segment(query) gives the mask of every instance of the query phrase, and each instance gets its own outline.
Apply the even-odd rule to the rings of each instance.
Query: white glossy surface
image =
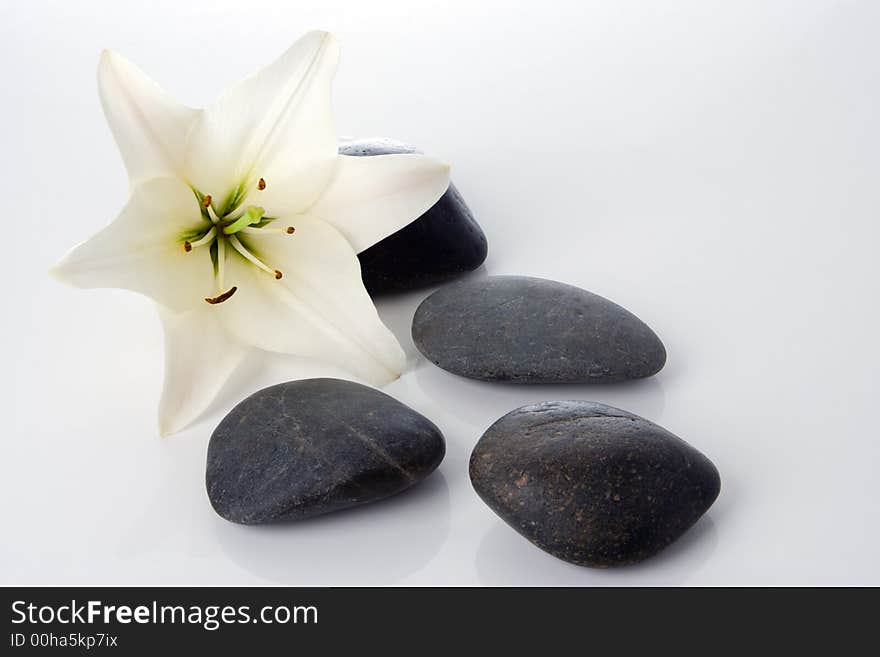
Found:
[[[5,2],[0,6],[2,95],[3,323],[2,421],[0,583],[179,584],[880,584],[877,422],[880,140],[876,126],[880,101],[880,5],[869,0],[513,3],[437,2],[184,2]],[[489,236],[491,252],[484,272],[529,274],[567,281],[612,298],[645,319],[665,341],[670,361],[658,377],[631,385],[551,388],[480,384],[451,376],[418,358],[408,334],[411,315],[423,292],[381,303],[380,312],[411,354],[413,369],[387,391],[434,420],[448,437],[448,456],[437,473],[419,487],[390,501],[297,525],[253,528],[230,525],[212,514],[204,489],[204,455],[210,431],[232,404],[260,386],[287,378],[288,362],[252,363],[196,427],[160,441],[154,421],[162,371],[161,333],[150,302],[122,291],[74,291],[49,280],[46,270],[67,248],[108,222],[127,197],[124,171],[99,107],[93,74],[100,49],[111,46],[127,55],[185,102],[202,105],[232,81],[269,61],[300,33],[315,26],[334,30],[344,43],[334,102],[340,135],[395,135],[453,163],[453,177]],[[469,451],[493,420],[521,404],[553,398],[592,399],[629,409],[672,430],[708,455],[722,472],[723,492],[707,517],[663,555],[630,569],[598,571],[569,566],[537,550],[496,518],[472,492],[466,470]]]

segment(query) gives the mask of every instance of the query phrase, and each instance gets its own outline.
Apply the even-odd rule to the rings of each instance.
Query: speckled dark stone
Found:
[[[206,480],[208,496],[216,512],[225,519],[242,524],[264,523],[285,519],[302,519],[381,499],[402,491],[423,479],[440,465],[445,453],[445,441],[439,429],[425,417],[385,394],[360,384],[336,379],[311,379],[280,384],[259,391],[238,404],[221,422],[210,439],[207,457]]]
[[[545,279],[511,276],[494,276],[451,284],[442,288],[423,301],[413,317],[412,334],[415,344],[424,356],[443,369],[462,376],[487,381],[507,381],[523,383],[571,383],[614,382],[651,376],[663,368],[666,360],[666,350],[655,333],[632,313],[604,298],[576,287]]]
[[[444,195],[418,219],[359,254],[365,286],[371,295],[409,290],[444,282],[480,266],[487,256],[487,239],[456,187],[451,183]],[[367,156],[419,152],[415,147],[390,139],[363,139],[341,142],[339,148],[341,154],[352,156]]]
[[[574,401],[556,401],[524,406],[504,416],[489,428],[476,445],[470,460],[470,478],[477,493],[501,518],[537,546],[559,558],[580,565],[603,567],[634,563],[654,555],[681,536],[711,506],[721,489],[717,468],[697,450],[659,426],[627,412],[598,403]]]

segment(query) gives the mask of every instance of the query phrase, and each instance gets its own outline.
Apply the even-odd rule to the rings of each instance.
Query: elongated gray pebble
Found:
[[[431,362],[452,373],[479,380],[527,383],[572,383],[615,382],[651,376],[663,368],[667,352],[657,335],[643,322],[624,308],[602,297],[573,286],[549,280],[516,276],[492,276],[447,285],[428,297],[417,309],[412,324],[412,336],[418,349]]]

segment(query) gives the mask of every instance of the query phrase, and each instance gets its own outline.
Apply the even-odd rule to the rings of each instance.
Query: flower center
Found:
[[[188,254],[199,248],[208,247],[213,264],[218,294],[212,297],[206,297],[205,301],[212,305],[222,303],[234,295],[237,289],[234,285],[227,289],[225,285],[225,264],[230,246],[233,251],[262,272],[272,275],[276,280],[281,279],[283,275],[281,271],[268,265],[255,255],[247,240],[247,235],[268,234],[291,235],[296,231],[293,226],[277,228],[270,225],[277,219],[265,216],[264,208],[252,205],[241,207],[245,195],[238,189],[228,207],[221,209],[222,216],[218,215],[211,195],[194,191],[200,204],[202,215],[206,222],[206,226],[187,235],[183,241],[183,248]],[[261,177],[256,188],[261,191],[267,186]]]

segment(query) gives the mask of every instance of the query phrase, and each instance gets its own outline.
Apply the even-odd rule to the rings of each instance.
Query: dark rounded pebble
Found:
[[[336,379],[311,379],[280,384],[259,391],[238,404],[218,425],[208,445],[206,480],[208,496],[216,512],[225,519],[242,524],[264,523],[285,519],[302,519],[382,499],[416,484],[438,467],[445,454],[445,441],[439,429],[426,418],[386,394],[360,384]]]
[[[677,539],[706,512],[721,491],[718,470],[704,455],[662,427],[625,411],[598,403],[575,401],[554,401],[521,407],[496,421],[478,441],[470,460],[470,478],[477,493],[492,510],[533,544],[561,559],[583,566],[605,567],[634,563],[652,556]]]

